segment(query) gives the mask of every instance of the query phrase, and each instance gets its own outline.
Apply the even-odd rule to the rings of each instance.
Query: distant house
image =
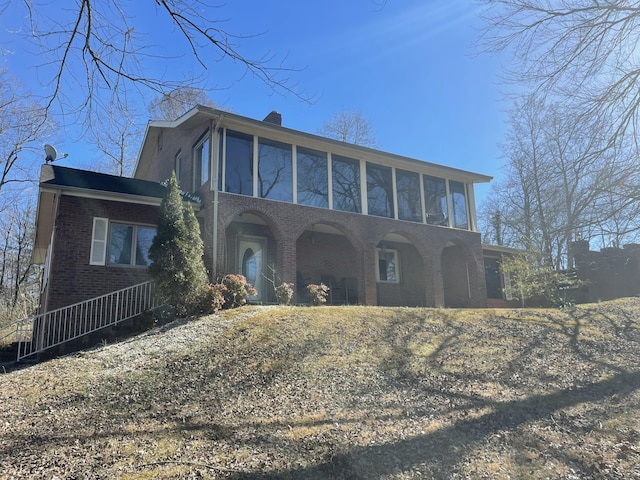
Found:
[[[46,264],[41,309],[48,310],[103,294],[147,279],[148,247],[155,232],[158,209],[164,188],[161,184],[175,171],[181,187],[196,209],[205,246],[204,259],[212,281],[228,273],[242,273],[258,290],[254,302],[270,302],[276,299],[269,278],[296,284],[297,303],[305,303],[305,285],[323,282],[331,287],[330,302],[338,304],[417,306],[480,307],[488,304],[485,259],[476,221],[474,184],[491,181],[491,177],[333,140],[283,127],[280,115],[272,112],[263,122],[207,107],[197,106],[176,120],[148,123],[133,179],[48,165],[42,167],[34,260]]]

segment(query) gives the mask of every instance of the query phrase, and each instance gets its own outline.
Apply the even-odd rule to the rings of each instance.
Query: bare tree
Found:
[[[51,126],[50,122],[45,121],[46,116],[44,106],[32,100],[29,94],[24,90],[19,81],[5,70],[0,70],[0,124],[0,193],[12,184],[33,181],[35,165],[25,159],[24,151],[36,148],[34,142],[49,133]],[[43,149],[41,144],[37,146],[38,150]]]
[[[15,202],[7,206],[0,218],[0,323],[25,317],[33,313],[37,306],[39,286],[39,271],[33,267],[31,256],[35,211],[30,201],[19,203]]]
[[[485,47],[493,51],[509,51],[513,56],[509,77],[518,83],[531,85],[539,95],[552,96],[555,100],[573,104],[583,118],[598,117],[602,125],[608,125],[604,147],[610,147],[626,136],[637,145],[637,131],[640,109],[640,58],[637,51],[637,45],[640,38],[640,4],[636,1],[604,0],[484,0],[488,7],[483,13],[488,25],[483,38]]]
[[[113,97],[108,106],[108,110],[104,111],[102,115],[103,119],[109,119],[98,124],[91,122],[91,132],[96,145],[104,156],[98,168],[114,175],[123,176],[131,174],[135,164],[137,152],[143,132],[141,119],[139,119],[134,110],[127,104],[120,103],[118,97]]]
[[[376,147],[377,143],[374,130],[370,123],[363,116],[360,111],[343,111],[332,116],[332,118],[325,123],[318,133],[329,138],[357,145],[372,147]]]
[[[517,103],[510,117],[510,129],[502,148],[507,161],[504,180],[494,185],[482,213],[484,227],[507,245],[542,252],[555,268],[570,266],[569,243],[577,239],[588,239],[605,246],[630,238],[634,226],[640,223],[639,208],[634,208],[637,203],[630,200],[625,184],[637,179],[635,163],[621,152],[601,146],[607,142],[606,131],[597,118],[588,124],[564,106],[545,103],[534,97]],[[495,217],[500,214],[500,232],[495,232]]]
[[[27,35],[42,53],[42,63],[39,67],[39,76],[48,84],[47,105],[49,111],[55,102],[65,114],[92,116],[107,94],[119,95],[141,86],[159,93],[167,92],[192,82],[178,74],[169,77],[166,73],[152,74],[159,61],[164,72],[170,71],[176,59],[157,48],[153,48],[144,37],[149,21],[133,15],[133,3],[108,0],[78,0],[73,7],[53,10],[31,0],[24,0],[23,4],[29,21]],[[293,70],[277,62],[275,56],[268,53],[257,59],[243,55],[236,43],[243,38],[225,30],[220,19],[215,17],[219,10],[202,0],[156,0],[154,7],[158,19],[152,23],[168,32],[175,31],[182,41],[185,55],[190,55],[205,73],[214,64],[222,60],[228,60],[245,68],[247,73],[260,79],[275,92],[292,94],[304,99],[308,99],[288,81],[287,75]],[[174,72],[182,71],[175,67]]]
[[[215,103],[207,94],[205,90],[189,86],[183,86],[162,94],[158,96],[150,102],[148,109],[152,119],[157,120],[174,120],[196,105],[200,105],[214,107]]]

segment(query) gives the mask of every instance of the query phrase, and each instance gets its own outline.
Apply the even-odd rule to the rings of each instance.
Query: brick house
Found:
[[[282,127],[280,114],[273,112],[262,121],[198,105],[176,120],[148,123],[133,179],[46,165],[42,168],[34,261],[47,264],[41,309],[52,309],[147,279],[146,250],[154,234],[158,208],[165,188],[160,184],[175,171],[182,190],[192,196],[205,245],[204,259],[212,281],[228,273],[242,273],[257,288],[256,302],[271,302],[275,298],[270,278],[296,284],[296,302],[305,303],[305,284],[323,282],[331,287],[330,302],[337,304],[353,303],[376,305],[479,307],[487,305],[484,256],[475,216],[474,183],[490,182],[491,177],[328,139]]]

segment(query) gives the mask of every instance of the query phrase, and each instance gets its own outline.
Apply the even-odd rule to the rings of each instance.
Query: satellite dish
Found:
[[[55,161],[57,157],[57,153],[56,149],[52,146],[48,144],[44,144],[45,156],[45,162],[47,163]]]
[[[48,144],[44,144],[45,156],[45,162],[47,163],[54,162],[57,158],[57,153],[56,149],[52,146]],[[65,158],[69,155],[67,153],[63,153],[61,158]]]

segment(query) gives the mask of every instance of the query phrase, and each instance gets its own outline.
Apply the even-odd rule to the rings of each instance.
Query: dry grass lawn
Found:
[[[190,321],[177,321],[127,340],[0,375],[0,478],[5,479],[411,479],[508,479],[640,479],[640,299],[628,299],[565,310],[465,310],[354,307],[248,307]]]

